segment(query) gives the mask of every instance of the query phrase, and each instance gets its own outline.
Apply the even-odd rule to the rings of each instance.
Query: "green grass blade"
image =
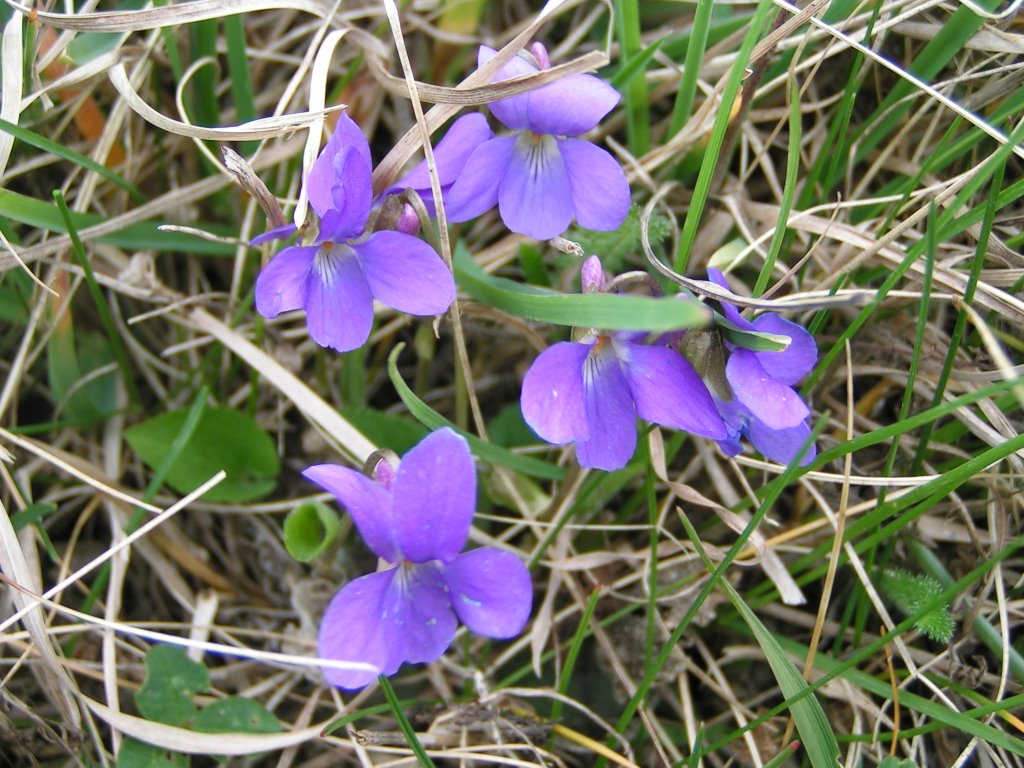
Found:
[[[629,60],[625,61],[620,69],[613,74],[608,83],[618,90],[628,85],[638,76],[642,77],[648,65],[665,41],[667,37],[660,37],[650,45],[634,54]]]
[[[834,733],[820,704],[805,681],[787,657],[777,638],[768,630],[727,579],[721,579],[719,583],[730,602],[750,629],[770,666],[783,695],[788,700],[793,699],[789,707],[808,759],[814,768],[836,768],[840,752]],[[680,511],[679,516],[691,541],[709,571],[715,570],[715,564],[706,554],[698,534],[687,517]]]
[[[996,167],[985,210],[985,215],[974,256],[971,261],[969,275],[965,286],[963,302],[969,305],[973,300],[982,268],[986,258],[988,243],[997,207],[997,201],[1002,184],[1006,160],[1005,156],[1001,163]],[[967,313],[961,309],[957,315],[950,337],[949,347],[943,363],[932,399],[932,406],[942,402],[956,359],[966,325]],[[930,440],[933,424],[929,423],[922,431],[911,467],[911,473],[919,472]],[[929,237],[925,245],[931,247],[931,240],[938,236],[931,233],[932,226],[938,229],[934,222],[929,221]]]
[[[590,632],[590,625],[598,602],[601,596],[601,590],[598,586],[591,594],[581,616],[572,640],[566,653],[566,658],[560,673],[557,689],[560,694],[567,695],[573,672],[585,639]],[[561,717],[563,703],[557,699],[552,703],[551,720],[556,721]]]
[[[150,222],[132,224],[116,232],[96,238],[97,242],[113,245],[128,250],[153,250],[161,252],[173,251],[204,255],[233,256],[237,247],[229,243],[210,241],[185,233],[159,231],[158,226],[166,222]],[[70,234],[67,224],[57,207],[7,189],[0,189],[0,216],[36,228],[62,234]],[[70,211],[70,220],[77,232],[105,222],[102,216]],[[228,236],[232,233],[223,228],[206,225],[202,228],[215,233]]]
[[[212,126],[218,124],[220,111],[216,91],[218,19],[210,19],[195,22],[191,26],[191,59],[193,64],[203,58],[212,60],[193,71],[191,78],[192,108],[195,122],[200,125]]]
[[[106,331],[132,405],[138,408],[140,400],[135,378],[132,372],[128,356],[107,302],[93,272],[63,196],[59,190],[55,190],[53,194],[59,211],[64,221],[72,241],[72,252],[82,269],[88,289],[94,301],[102,323]]]
[[[703,56],[706,49],[714,4],[714,0],[698,0],[693,21],[690,41],[687,47],[680,83],[673,106],[668,133],[669,138],[676,135],[690,117],[692,113]]]
[[[857,669],[858,665],[868,660],[877,658],[884,646],[912,628],[920,616],[951,602],[960,594],[979,581],[999,563],[1016,553],[1024,546],[1024,537],[1017,537],[1004,549],[971,571],[950,587],[924,604],[915,616],[909,617],[875,640],[855,650],[848,658],[841,662],[820,651],[815,654],[813,667],[825,673],[798,695],[807,696],[839,677],[868,692],[885,699],[891,698],[891,689],[889,681],[869,675]],[[1024,741],[977,720],[964,713],[955,712],[942,704],[904,690],[900,692],[900,704],[920,713],[957,731],[978,737],[997,747],[1002,748],[1019,755],[1024,755]],[[792,702],[788,701],[774,707],[708,747],[706,753],[721,748],[785,710]],[[784,637],[776,639],[784,650],[804,660],[809,652],[806,646]]]
[[[457,285],[476,300],[512,315],[535,321],[567,326],[590,327],[611,330],[654,331],[660,332],[707,325],[711,318],[709,310],[702,304],[669,297],[660,298],[609,294],[563,294],[488,275],[479,268],[461,244],[454,253],[454,270]]]
[[[387,676],[382,674],[378,679],[379,684],[393,714],[410,748],[416,756],[420,766],[424,768],[435,768],[435,765],[421,744],[411,724],[406,716],[401,702],[398,698]]]
[[[224,29],[227,48],[228,69],[230,76],[232,95],[238,123],[250,121],[257,116],[250,68],[246,47],[246,38],[243,15],[237,14],[224,17]],[[251,155],[260,144],[256,141],[239,142],[239,147],[242,154]]]
[[[786,238],[787,224],[798,184],[798,176],[800,165],[800,151],[802,136],[799,87],[794,80],[790,83],[789,98],[789,138],[785,181],[779,213],[768,254],[758,276],[753,292],[753,296],[760,296],[766,290],[775,264]]]
[[[720,158],[730,120],[733,105],[740,91],[741,82],[752,51],[774,7],[770,0],[760,0],[735,61],[730,71],[722,97],[721,103],[704,156],[680,237],[675,260],[675,271],[685,275],[691,250],[695,241],[704,208],[707,202],[715,170]]]
[[[963,49],[965,44],[982,26],[985,20],[965,6],[960,6],[938,30],[935,35],[921,50],[908,69],[921,80],[927,81],[936,76]],[[906,114],[918,104],[912,96],[918,87],[901,77],[868,119],[863,122],[865,129],[856,133],[849,139],[847,146],[856,146],[855,162],[860,163],[901,124]],[[980,0],[979,5],[993,9],[999,5],[998,0]]]
[[[628,82],[624,94],[627,128],[627,144],[632,155],[638,157],[648,152],[650,143],[649,109],[647,85],[644,77],[631,77]],[[639,0],[615,0],[614,5],[615,31],[619,44],[620,56],[624,61],[623,70],[631,60],[641,53],[640,5]]]
[[[0,130],[10,134],[19,140],[46,153],[62,158],[98,174],[125,190],[138,202],[142,203],[146,202],[144,195],[135,185],[117,173],[89,157],[6,120],[0,119]]]

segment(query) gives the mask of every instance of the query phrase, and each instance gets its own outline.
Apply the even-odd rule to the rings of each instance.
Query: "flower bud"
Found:
[[[582,293],[600,293],[605,291],[606,287],[606,283],[600,259],[596,255],[592,255],[583,262],[581,273]]]
[[[549,69],[551,66],[549,57],[545,46],[541,42],[537,41],[532,43],[528,49],[535,59],[540,69]]]
[[[407,202],[403,203],[401,211],[396,222],[396,227],[397,231],[414,236],[418,234],[420,230],[420,220],[413,206]]]

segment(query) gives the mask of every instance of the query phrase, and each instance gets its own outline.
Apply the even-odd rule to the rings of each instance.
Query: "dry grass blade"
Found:
[[[23,20],[21,14],[14,14],[5,26],[0,47],[0,69],[5,75],[0,86],[0,118],[17,125],[20,116],[22,93],[22,34]],[[14,136],[3,130],[0,134],[0,178],[5,173],[14,142]]]
[[[231,15],[280,10],[285,7],[291,10],[305,12],[322,18],[327,16],[332,6],[329,2],[317,0],[289,0],[285,3],[275,0],[196,0],[165,7],[135,10],[74,13],[57,13],[38,10],[28,5],[10,0],[4,0],[8,5],[25,15],[37,18],[44,23],[57,28],[85,32],[126,32],[165,28],[214,19],[220,19]]]
[[[273,734],[219,733],[200,733],[190,729],[176,727],[155,722],[114,710],[88,697],[83,697],[83,702],[91,712],[112,727],[129,736],[161,748],[184,754],[208,755],[249,756],[263,752],[283,749],[310,741],[318,740],[323,730],[330,724],[330,720],[305,728]]]
[[[153,109],[131,86],[124,63],[119,62],[110,69],[109,74],[111,82],[128,105],[145,120],[155,126],[171,133],[197,139],[224,141],[239,141],[275,138],[322,120],[325,115],[344,109],[344,105],[334,106],[319,113],[303,112],[264,118],[227,128],[210,128],[194,125],[169,118]]]
[[[20,609],[0,627],[0,633],[14,621],[21,620],[26,627],[43,664],[31,667],[46,694],[58,708],[65,721],[73,728],[81,728],[82,720],[73,693],[77,688],[65,670],[57,654],[40,611],[31,610],[35,603],[18,588],[12,591],[15,603]],[[5,582],[12,582],[31,591],[41,591],[38,582],[38,575],[30,569],[20,540],[14,529],[6,509],[0,502],[0,568]],[[30,529],[26,541],[31,546],[36,546]]]

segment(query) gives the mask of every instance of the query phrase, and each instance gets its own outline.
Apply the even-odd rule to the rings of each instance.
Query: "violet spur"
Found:
[[[255,307],[267,319],[292,310],[305,309],[308,332],[317,344],[344,352],[360,347],[367,340],[373,324],[373,299],[403,312],[424,317],[445,312],[455,298],[454,278],[437,253],[425,242],[404,232],[385,230],[367,233],[372,201],[372,166],[368,142],[356,124],[343,112],[330,139],[313,164],[305,182],[308,199],[318,218],[319,229],[312,244],[289,246],[278,252],[259,274],[255,288]],[[259,241],[290,235],[292,227],[282,227],[261,237]]]
[[[318,649],[321,658],[369,663],[386,675],[394,674],[403,663],[429,663],[441,657],[451,644],[459,621],[479,635],[502,639],[518,636],[528,620],[532,603],[532,583],[524,563],[512,553],[494,548],[481,548],[462,553],[476,507],[476,473],[466,439],[447,428],[433,432],[408,452],[396,466],[380,460],[372,480],[356,470],[332,464],[312,465],[302,473],[307,479],[333,494],[350,515],[367,545],[386,565],[381,570],[350,581],[331,599],[320,625]],[[324,668],[325,679],[344,689],[358,689],[373,681],[377,675],[368,671]]]

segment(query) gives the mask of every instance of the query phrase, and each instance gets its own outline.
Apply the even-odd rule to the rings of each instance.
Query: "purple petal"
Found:
[[[338,180],[336,169],[336,159],[346,148],[362,158],[367,166],[373,166],[367,140],[359,128],[346,113],[342,113],[330,138],[313,163],[305,183],[307,195],[311,205],[320,214],[334,206],[332,191]]]
[[[742,445],[739,439],[739,433],[730,432],[727,437],[716,441],[723,453],[728,457],[736,456],[742,452]]]
[[[306,300],[307,324],[310,335],[317,344],[343,352],[358,348],[367,340],[372,327],[373,315],[372,297],[355,252],[347,245],[333,245],[319,250],[307,283],[308,289]]]
[[[553,345],[538,356],[526,373],[521,390],[521,409],[525,420],[534,432],[546,441],[559,444],[586,439],[588,435],[586,415],[583,403],[583,367],[591,347],[582,343],[561,342]]]
[[[502,136],[488,140],[475,149],[467,160],[462,172],[452,185],[444,202],[449,221],[457,223],[466,221],[478,217],[492,208],[497,204],[500,184],[506,173],[515,140],[512,136]]]
[[[493,548],[481,548],[462,554],[443,567],[442,577],[450,592],[451,602],[457,616],[468,628],[479,635],[495,638],[510,638],[520,634],[529,617],[532,603],[532,583],[525,565],[514,554]]]
[[[715,440],[725,455],[730,457],[740,454],[743,449],[740,439],[741,435],[746,429],[749,422],[752,418],[747,408],[734,399],[730,400],[724,400],[714,397],[715,405],[726,427],[727,433],[726,438]]]
[[[295,223],[288,223],[267,231],[249,241],[249,245],[252,246],[260,245],[273,240],[290,238],[297,230]]]
[[[440,185],[443,191],[448,190],[462,172],[470,155],[482,144],[493,137],[493,133],[489,127],[486,118],[480,113],[471,113],[461,117],[454,122],[444,137],[434,149],[434,157]],[[415,189],[432,217],[435,213],[427,163],[424,159],[412,171],[385,192],[385,194],[397,193],[407,188]]]
[[[584,140],[576,139],[565,139],[557,141],[567,171],[575,216],[580,226],[593,230],[607,231],[616,229],[628,214],[630,203],[630,189],[622,168],[612,155],[605,150]]]
[[[795,459],[803,445],[810,440],[811,430],[805,422],[796,426],[782,429],[771,429],[758,419],[752,419],[748,431],[751,442],[758,451],[766,457],[782,464],[789,464]],[[805,466],[811,463],[816,455],[816,447],[812,442],[804,453],[800,461],[800,466]]]
[[[598,468],[610,471],[624,467],[632,456],[636,446],[636,415],[629,387],[621,366],[608,341],[596,345],[584,364],[584,403],[589,434],[589,439],[577,441],[577,457],[581,466]]]
[[[758,331],[772,333],[790,337],[791,342],[787,350],[774,352],[756,352],[757,358],[767,373],[781,383],[792,386],[802,379],[814,366],[817,360],[817,349],[815,341],[808,331],[796,323],[774,314],[764,314],[753,320],[753,326]]]
[[[499,190],[498,203],[502,220],[510,230],[541,240],[558,236],[567,229],[573,218],[573,205],[569,177],[556,140],[549,136],[536,137],[530,134],[521,134],[516,140]]]
[[[494,115],[508,128],[564,136],[576,136],[593,129],[604,116],[613,109],[620,99],[619,92],[596,76],[576,73],[518,95],[504,98],[488,105]],[[533,74],[540,70],[520,56],[515,56],[498,71],[492,82],[497,82],[519,76]],[[478,66],[482,66],[497,53],[494,49],[481,45],[478,55]]]
[[[317,211],[320,217],[318,237],[318,242],[333,241],[346,241],[356,238],[362,234],[365,228],[372,202],[371,166],[353,148],[345,148],[336,158],[337,181],[332,188],[333,205],[324,211]]]
[[[392,520],[392,497],[385,489],[356,470],[333,464],[321,464],[308,467],[302,473],[303,477],[334,495],[339,504],[348,512],[365,542],[375,554],[389,562],[398,562],[401,557]]]
[[[447,650],[453,639],[458,624],[452,609],[451,597],[436,564],[406,566],[407,580],[404,599],[400,604],[401,611],[395,618],[396,628],[402,631],[404,642],[404,661],[411,663],[428,663],[436,660]]]
[[[456,556],[464,546],[476,506],[476,475],[474,463],[466,440],[449,428],[433,431],[402,458],[392,487],[394,523],[401,551],[406,559],[415,564],[437,559],[447,562]]]
[[[737,399],[750,410],[754,417],[761,420],[769,429],[779,429],[796,426],[805,420],[809,414],[807,406],[792,388],[778,382],[765,371],[754,352],[744,349],[737,349],[732,352],[726,365],[726,375]]]
[[[616,89],[596,76],[585,74],[576,74],[567,76],[528,92],[526,127],[534,133],[549,134],[560,136],[578,136],[591,130],[619,103],[620,95]]]
[[[426,316],[444,313],[454,300],[455,287],[452,275],[440,257],[428,244],[417,238],[397,231],[378,231],[364,242],[353,246],[359,257],[366,280],[374,297],[385,304],[406,313]]]
[[[493,115],[510,129],[530,129],[528,114],[530,92],[525,92],[520,94],[504,98],[487,104]],[[519,76],[536,73],[538,69],[519,55],[515,55],[500,68],[491,81],[497,82]],[[480,46],[478,53],[478,68],[482,66],[497,54],[496,50],[487,46]]]
[[[349,240],[361,234],[365,227],[372,201],[371,161],[367,141],[358,127],[346,114],[342,114],[332,137],[314,163],[306,183],[310,203],[320,218],[319,242],[331,240]]]
[[[324,668],[324,677],[333,685],[348,689],[357,689],[369,684],[380,674],[394,674],[402,663],[404,646],[400,636],[396,640],[394,627],[387,617],[388,609],[394,607],[395,596],[400,593],[392,587],[398,568],[365,575],[348,583],[332,598],[321,621],[318,639],[318,655],[324,659],[368,663],[378,668],[381,672]]]
[[[617,343],[630,390],[638,415],[647,421],[720,440],[727,436],[725,425],[706,386],[687,360],[673,349],[667,347],[636,345]]]
[[[317,246],[293,246],[284,249],[277,253],[258,275],[255,286],[255,303],[257,311],[266,318],[272,318],[283,312],[304,308],[306,303],[307,283],[318,250]]]
[[[454,637],[456,622],[449,595],[436,567],[400,566],[361,577],[347,584],[330,602],[321,623],[318,645],[320,655],[325,658],[368,663],[378,667],[379,673],[324,669],[325,678],[333,684],[345,688],[359,688],[369,683],[379,674],[395,674],[403,662],[420,663],[434,661],[444,653]]]

